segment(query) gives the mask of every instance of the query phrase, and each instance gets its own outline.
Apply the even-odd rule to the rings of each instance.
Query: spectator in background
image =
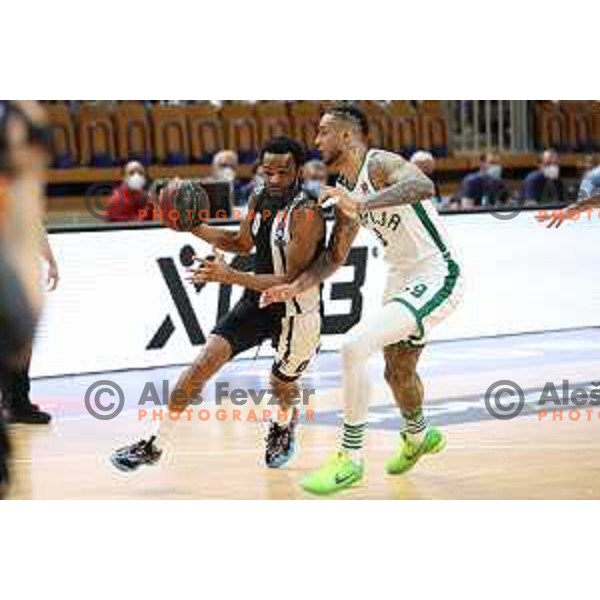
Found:
[[[435,191],[434,199],[438,209],[442,204],[442,197],[436,180],[435,173],[436,164],[433,156],[430,152],[422,150],[417,150],[411,157],[410,162],[415,165],[433,182]]]
[[[565,201],[564,188],[563,182],[560,178],[560,171],[559,158],[557,152],[551,148],[542,153],[540,164],[538,168],[527,176],[523,184],[522,199],[525,206],[533,206],[549,204],[557,204]]]
[[[114,190],[109,202],[107,209],[106,219],[111,222],[126,222],[152,219],[152,212],[147,205],[147,196],[145,188],[147,182],[145,168],[139,161],[132,161],[127,163],[124,169],[124,176],[123,180]]]
[[[253,176],[251,180],[239,188],[238,197],[239,204],[244,207],[248,204],[250,198],[258,182],[262,176],[262,168],[261,163],[257,162],[253,165],[252,172]]]
[[[588,154],[584,157],[582,162],[579,166],[579,170],[581,174],[581,179],[584,180],[587,176],[596,166],[596,162],[593,155]]]
[[[586,164],[586,170],[581,181],[579,189],[578,198],[579,201],[587,199],[600,193],[600,165],[593,167],[594,162],[589,156],[590,160]]]
[[[302,175],[303,183],[314,181],[321,185],[327,185],[328,179],[328,172],[325,163],[317,159],[309,161],[303,166]]]
[[[475,208],[480,208],[493,207],[505,204],[510,196],[509,190],[502,178],[502,166],[498,154],[491,152],[481,156],[480,168],[477,172],[467,175],[463,180],[461,186],[461,209],[468,210]]]
[[[554,210],[550,215],[547,210],[545,216],[540,216],[539,220],[543,222],[548,221],[547,228],[560,227],[566,221],[571,220],[564,217],[576,212],[585,212],[592,209],[600,207],[600,166],[593,167],[594,163],[593,157],[587,156],[583,165],[583,175],[578,192],[577,200],[559,212]]]
[[[240,206],[244,204],[244,195],[242,191],[243,183],[238,180],[237,171],[239,162],[237,153],[232,150],[221,150],[214,156],[212,164],[212,175],[211,180],[215,182],[222,182],[230,184],[231,188],[231,198],[233,206]]]

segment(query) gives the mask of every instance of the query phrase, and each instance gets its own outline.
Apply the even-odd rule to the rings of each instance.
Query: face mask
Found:
[[[256,194],[262,193],[262,192],[265,188],[266,184],[264,178],[260,175],[255,175],[252,181],[252,185],[253,191]]]
[[[545,177],[549,179],[554,180],[558,179],[560,172],[559,166],[555,164],[550,164],[552,165],[547,165],[543,167],[542,171],[543,171]]]
[[[127,185],[131,190],[138,191],[142,190],[145,185],[146,181],[145,177],[139,173],[134,173],[128,177],[126,181]]]
[[[502,175],[502,166],[497,164],[491,164],[486,167],[486,172],[488,176],[494,179],[500,179]]]
[[[221,181],[230,183],[234,182],[236,178],[236,174],[235,170],[231,167],[227,166],[219,169],[218,172],[218,179]]]
[[[303,183],[303,190],[313,199],[318,199],[321,189],[321,185],[319,181],[315,180],[308,180]]]

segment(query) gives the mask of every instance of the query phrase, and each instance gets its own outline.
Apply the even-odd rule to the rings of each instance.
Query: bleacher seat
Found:
[[[418,144],[420,148],[428,150],[435,156],[440,157],[446,157],[449,153],[449,135],[447,119],[441,101],[425,100],[419,103],[418,118],[419,130],[419,139]]]
[[[114,116],[116,125],[118,158],[123,164],[134,159],[146,165],[153,163],[152,142],[150,124],[147,112],[144,106],[138,102],[123,102],[118,107]]]
[[[539,149],[543,149],[552,147],[559,151],[567,151],[566,134],[566,120],[560,109],[559,105],[551,101],[535,101],[534,107],[535,125],[535,139]]]
[[[390,102],[388,106],[391,122],[392,148],[394,151],[399,152],[408,158],[417,150],[418,138],[418,117],[417,112],[410,101],[396,100]]]
[[[593,149],[596,151],[600,151],[600,101],[596,100],[589,101],[589,107],[591,126],[592,130],[591,133]]]
[[[321,107],[318,101],[292,101],[289,106],[292,125],[293,136],[304,144],[308,151],[308,155],[310,159],[319,158],[319,154],[315,147],[315,140],[318,130],[319,123],[321,115]]]
[[[63,101],[50,104],[46,104],[45,108],[47,112],[51,134],[52,152],[52,166],[55,168],[70,168],[76,166],[79,161],[79,155],[77,145],[75,129],[71,113],[68,106]]]
[[[153,129],[154,153],[156,161],[161,164],[174,165],[188,164],[190,160],[190,145],[187,121],[181,106],[155,105],[150,108],[150,117]]]
[[[225,132],[226,146],[231,149],[235,150],[238,154],[240,163],[245,164],[252,164],[258,158],[259,138],[258,126],[253,106],[248,103],[232,101],[224,103],[221,109],[221,114],[223,121]]]
[[[210,164],[214,156],[217,152],[225,147],[225,140],[223,124],[220,117],[218,108],[209,102],[187,106],[181,109],[185,114],[188,124],[188,129],[190,137],[190,142],[191,158],[192,162],[202,164]]]
[[[117,161],[116,151],[115,134],[111,110],[101,105],[82,103],[79,109],[78,122],[78,133],[80,152],[80,163],[87,166],[108,167],[115,165]]]
[[[259,101],[254,108],[258,123],[260,145],[264,144],[268,139],[279,136],[290,136],[292,128],[286,103],[278,101]]]
[[[565,117],[566,139],[566,146],[569,151],[578,152],[589,152],[593,150],[592,135],[592,126],[591,117],[589,111],[588,101],[560,101],[560,108]]]
[[[382,105],[376,101],[361,101],[357,103],[369,119],[369,145],[375,148],[392,149],[392,141],[390,133],[390,115]]]

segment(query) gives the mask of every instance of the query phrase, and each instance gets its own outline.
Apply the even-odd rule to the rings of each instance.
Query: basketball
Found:
[[[157,210],[159,219],[168,227],[180,231],[191,231],[210,217],[210,198],[199,180],[191,179],[174,179],[169,181],[160,190],[158,194],[158,203]]]

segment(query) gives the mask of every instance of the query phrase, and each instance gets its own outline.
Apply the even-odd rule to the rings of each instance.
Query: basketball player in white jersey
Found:
[[[434,185],[418,168],[397,155],[383,150],[369,149],[367,145],[368,125],[365,115],[353,104],[341,103],[326,111],[320,123],[316,144],[328,166],[340,174],[337,188],[323,188],[320,200],[336,199],[336,220],[328,248],[313,265],[290,285],[277,286],[263,294],[262,304],[290,299],[317,285],[335,272],[344,262],[361,225],[372,231],[383,245],[389,270],[383,308],[374,315],[361,321],[347,336],[342,348],[344,417],[341,447],[322,468],[309,475],[301,485],[311,493],[326,494],[346,488],[362,480],[364,469],[361,453],[368,414],[369,395],[367,361],[374,352],[384,349],[385,376],[405,421],[397,452],[387,464],[388,474],[406,473],[424,454],[439,452],[445,445],[444,435],[437,429],[429,426],[423,414],[423,386],[417,372],[417,364],[430,329],[452,312],[460,299],[461,275],[442,223],[430,199],[434,193]]]
[[[216,325],[197,359],[180,377],[169,403],[169,411],[181,413],[200,395],[207,381],[235,356],[268,340],[272,342],[276,352],[271,374],[271,387],[283,410],[277,410],[276,419],[270,424],[265,453],[265,464],[271,468],[283,467],[295,452],[295,429],[298,423],[298,409],[293,407],[299,396],[298,381],[320,344],[320,289],[313,287],[302,292],[285,304],[260,308],[259,293],[274,285],[290,282],[313,262],[324,248],[325,230],[322,210],[301,187],[300,174],[306,156],[300,144],[288,138],[280,137],[267,142],[261,151],[262,186],[255,186],[246,217],[237,231],[203,224],[193,230],[194,234],[222,251],[247,254],[255,250],[254,273],[243,272],[229,266],[217,251],[213,260],[205,260],[191,277],[193,283],[217,282],[246,288],[241,299]],[[166,417],[147,438],[118,450],[110,458],[119,470],[128,471],[159,461],[166,443],[173,440],[177,421]]]

